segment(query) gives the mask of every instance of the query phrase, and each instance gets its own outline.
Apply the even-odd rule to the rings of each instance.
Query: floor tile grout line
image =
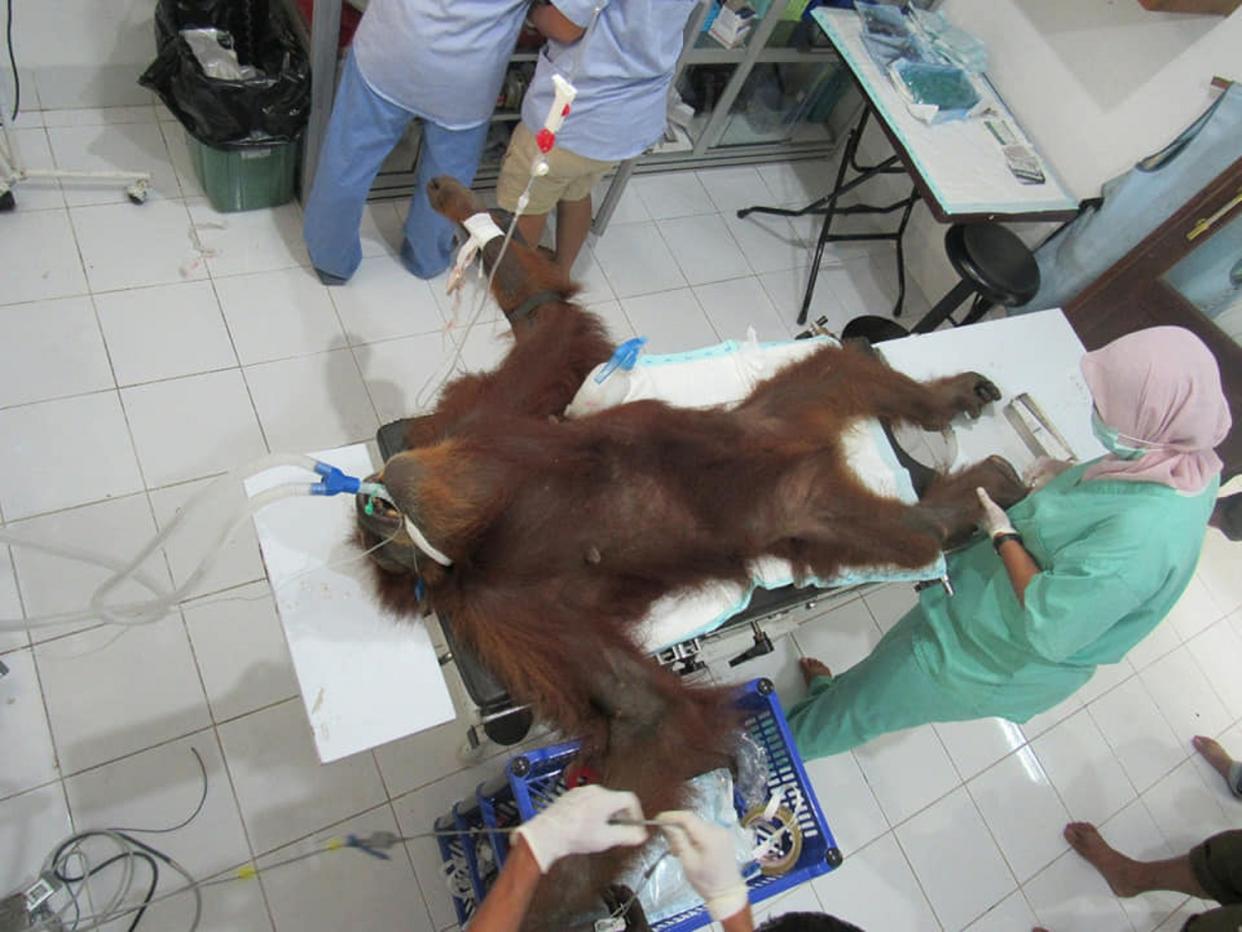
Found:
[[[1175,770],[1191,757],[1191,753],[1183,752],[1183,753],[1179,760],[1171,767],[1167,770],[1161,773],[1150,785],[1140,791],[1135,783],[1133,781],[1123,764],[1122,769],[1130,780],[1136,791],[1136,794],[1141,797]],[[1108,738],[1108,733],[1100,724],[1093,714],[1092,719],[1101,733],[1105,735],[1106,743]],[[1172,726],[1168,724],[1163,712],[1160,709],[1159,704],[1152,699],[1153,702],[1165,723],[1170,729],[1172,732]],[[1096,700],[1093,699],[1092,702],[1084,704],[1083,708],[1089,710]],[[1116,757],[1116,750],[1110,743],[1109,747]],[[1143,686],[1145,692],[1147,692],[1145,685],[1140,682],[1140,686]],[[1098,699],[1103,698],[1103,695],[1107,695],[1107,693],[1095,698]],[[1149,692],[1147,697],[1151,698]],[[1108,692],[1113,692],[1111,688]],[[1118,686],[1122,685],[1120,682]]]
[[[961,787],[965,790],[966,795],[988,834],[988,835],[1015,883],[1016,888],[1020,889],[1022,885],[1025,881],[1019,878],[1018,872],[1005,850],[996,834],[990,821],[985,814],[980,806],[978,801],[974,796],[969,785],[970,781],[964,781]],[[1036,876],[1050,864],[1058,858],[1060,854],[1054,856],[1051,860],[1041,865],[1031,876],[1028,880]],[[992,908],[1004,899],[1009,896],[1012,891],[1009,891],[999,900],[992,904],[988,909]],[[1001,760],[1007,759],[1012,753],[1016,753],[1022,749],[1018,748]],[[1062,806],[1068,814],[1068,809],[1061,801]],[[1057,792],[1055,786],[1052,786],[1050,779],[1048,784]],[[976,916],[971,922],[976,921],[980,916]],[[1058,792],[1058,799],[1060,802],[1060,797]],[[997,764],[1002,763],[998,760]],[[1021,747],[1027,747],[1026,744]]]
[[[7,792],[0,793],[0,804],[3,804],[28,794],[47,789],[63,782],[64,778],[60,774],[58,766],[56,775],[37,783],[12,792]]]
[[[680,218],[671,218],[667,220],[655,221],[656,231],[665,245],[667,251],[691,289],[699,287],[750,277],[755,274],[740,245],[729,230],[721,212],[718,210],[714,213],[706,213]],[[728,240],[743,258],[746,272],[704,282],[691,282],[686,266],[672,247],[670,239],[660,224],[674,223],[680,220],[692,220],[713,217],[724,226]]]
[[[784,271],[784,269],[769,270],[766,272],[760,272],[753,261],[750,253],[749,253],[722,210],[720,215],[729,236],[741,254],[747,266],[758,279],[765,274],[770,274],[777,272]],[[778,216],[773,219],[784,221],[789,228],[792,235],[796,237],[796,232],[788,222],[788,218]],[[740,222],[745,220],[745,218],[736,218],[736,212],[733,212],[733,219]],[[778,234],[775,238],[782,239]],[[794,251],[791,248],[790,253]],[[762,288],[762,280],[760,284]]]
[[[1142,803],[1151,821],[1170,850],[1176,850],[1174,840],[1167,835],[1148,802],[1148,796],[1155,788],[1175,771],[1185,765],[1187,761],[1193,760],[1193,755],[1188,755],[1174,767],[1160,777],[1150,786],[1136,795],[1137,800]],[[1191,767],[1199,781],[1207,798],[1217,803],[1221,816],[1228,815],[1220,807],[1212,787],[1205,783],[1202,776],[1192,763]]]
[[[154,749],[161,748],[181,740],[195,736],[213,727],[213,723],[209,719],[205,722],[190,730],[167,737],[155,742],[100,761],[94,762],[87,766],[67,771],[61,766],[61,780],[68,780],[125,760]]]
[[[58,168],[56,155],[52,144],[51,135],[49,129],[45,124],[40,127],[42,131],[44,142],[52,162],[52,169]],[[68,200],[65,193],[65,188],[60,178],[51,178],[44,181],[52,181],[55,185],[56,190],[58,194],[61,206],[68,207]]]
[[[64,774],[60,761],[60,752],[56,741],[42,675],[34,647],[25,648],[30,650],[31,665],[34,672],[45,723],[47,727],[48,738],[53,754],[53,762],[56,776],[53,780],[43,784],[43,787],[55,782],[61,782],[63,791]],[[10,794],[3,798],[10,798],[22,793]],[[21,792],[29,792],[38,787],[32,787]]]
[[[1230,711],[1223,698],[1216,689],[1211,678],[1202,668],[1194,654],[1189,649],[1189,642],[1184,642],[1158,658],[1162,660],[1181,649],[1185,649],[1187,657],[1193,666],[1202,674],[1211,695],[1218,701],[1228,717]],[[1142,679],[1143,673],[1158,661],[1154,661],[1141,670],[1136,670],[1134,675],[1139,677],[1142,687],[1158,710],[1176,737],[1190,740],[1178,734],[1175,724],[1166,712],[1163,705],[1152,691],[1146,680]],[[1225,621],[1227,618],[1219,618],[1211,623],[1210,627]],[[1219,737],[1219,733],[1208,736],[1215,738]],[[1206,633],[1206,628],[1198,634]]]
[[[247,397],[266,452],[270,454],[273,450],[255,400],[252,388],[246,376],[245,367],[240,363],[241,356],[237,349],[236,340],[223,309],[223,303],[220,297],[214,274],[209,263],[204,258],[204,264],[216,306],[217,312],[227,334],[234,357],[238,362],[238,368]],[[190,221],[193,227],[193,216]]]
[[[1016,887],[1020,886],[1017,877],[1002,848],[995,837],[990,824],[981,811],[969,790],[966,780],[961,779],[957,765],[939,733],[934,727],[930,730],[940,745],[941,749],[953,770],[959,777],[959,783],[934,801],[893,827],[894,835],[911,871],[938,921],[945,926],[924,886],[922,880],[905,850],[896,831],[900,825],[904,825],[961,788],[983,825]],[[967,925],[974,922],[987,911],[1009,896],[1012,890],[1008,890],[1002,897],[990,905],[983,911],[970,919]]]
[[[102,344],[112,377],[116,399],[124,420],[129,441],[130,450],[145,492],[148,483],[133,433],[128,411],[124,402],[124,398],[117,383],[116,368],[99,313],[98,306],[92,293],[90,300],[93,315],[95,320],[97,333]],[[148,494],[148,507],[154,524],[157,528],[159,523],[155,521],[154,510]]]
[[[893,837],[893,841],[918,889],[927,907],[940,929],[944,932],[945,928],[944,923],[931,900],[923,881],[914,866],[894,826],[890,831]]]
[[[231,795],[249,855],[248,865],[256,864],[258,859],[248,822],[237,789],[236,782],[222,736],[220,735],[218,722],[213,722],[210,728],[216,742],[225,776],[230,788]],[[260,871],[256,876],[262,901],[272,929],[276,928],[274,912]]]
[[[351,362],[362,386],[376,424],[381,427],[384,422],[380,414],[379,409],[372,394],[370,383],[363,369],[357,353],[351,344],[348,351]]]
[[[165,155],[164,163],[168,168],[177,191],[177,196],[165,195],[152,186],[150,193],[158,200],[180,200],[185,196],[173,164],[166,140],[157,120],[145,120],[120,123],[87,124],[47,127],[49,134],[49,146],[51,146],[51,130],[89,130],[102,131],[110,128],[129,126],[154,126]],[[115,200],[96,203],[88,202],[69,206],[85,207],[110,206],[120,203],[133,203],[127,200]],[[61,187],[68,205],[68,192],[75,189],[67,188],[62,182]],[[59,170],[72,170],[77,167],[76,162],[74,166],[56,165]],[[125,170],[115,165],[110,165],[114,170]],[[157,155],[151,162],[158,164],[159,160]],[[149,172],[154,176],[154,168]],[[55,159],[55,151],[53,147],[53,155]],[[106,185],[100,184],[100,189]]]
[[[1215,696],[1225,709],[1227,714],[1231,715],[1233,711],[1224,696],[1216,686],[1214,678],[1207,671],[1194,653],[1189,651],[1190,641],[1184,641],[1178,646],[1187,648],[1191,660],[1200,672]],[[1210,628],[1222,623],[1231,626],[1230,617],[1235,613],[1231,612],[1213,622]],[[1190,640],[1195,640],[1210,629],[1205,629]],[[1174,649],[1157,659],[1162,659],[1173,652]]]
[[[0,405],[0,413],[8,413],[27,408],[32,408],[39,405],[49,405],[83,398],[87,398],[121,391],[115,383],[111,386],[104,388],[64,395],[55,396],[33,401],[28,401],[7,405]],[[91,294],[77,297],[92,298]]]
[[[220,727],[234,724],[247,717],[259,713],[269,711],[279,706],[301,699],[300,691],[281,698],[268,701],[242,712],[217,719],[213,717],[213,726]]]
[[[17,569],[17,560],[13,546],[4,543],[5,558],[8,563],[10,572],[18,602],[18,610],[23,620],[30,616],[30,612],[26,605],[26,598],[23,593],[21,581]],[[18,646],[15,650],[25,647],[33,648],[34,640],[31,635],[31,629],[25,628],[18,632],[25,635],[25,644]],[[12,523],[0,523],[1,527],[12,530]],[[5,650],[0,650],[0,656],[11,651]]]
[[[422,878],[420,878],[407,842],[402,842],[401,847],[404,852],[407,864],[414,879],[415,886],[427,917],[433,923],[431,905],[423,888]],[[387,807],[399,834],[404,835],[393,800],[389,797],[386,801]],[[378,770],[378,759],[376,765]],[[381,770],[381,781],[383,779]]]

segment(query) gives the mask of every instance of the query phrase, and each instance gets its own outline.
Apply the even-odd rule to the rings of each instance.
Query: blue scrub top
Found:
[[[487,121],[493,112],[507,64],[529,6],[529,0],[371,0],[353,40],[353,51],[360,71],[368,86],[377,94],[400,107],[449,129],[467,129]]]
[[[681,51],[685,24],[697,0],[552,0],[559,11],[577,25],[587,28],[597,2],[604,4],[596,24],[579,42],[569,45],[548,41],[539,57],[536,72],[522,106],[522,121],[535,132],[543,126],[553,99],[552,74],[559,72],[579,89],[570,115],[557,135],[557,145],[581,156],[603,161],[619,161],[636,156],[661,137],[667,124],[667,93],[676,61]]]

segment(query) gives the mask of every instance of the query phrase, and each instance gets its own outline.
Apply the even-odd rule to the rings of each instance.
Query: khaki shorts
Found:
[[[599,180],[618,164],[583,157],[556,145],[547,156],[550,171],[546,175],[535,178],[531,185],[528,206],[523,213],[539,215],[549,213],[560,200],[580,200],[588,196]],[[497,198],[501,208],[515,212],[518,200],[530,177],[531,166],[538,153],[538,148],[533,133],[520,121],[514,131],[502,165],[497,185]]]
[[[1233,830],[1220,833],[1207,839],[1189,852],[1190,863],[1194,874],[1203,889],[1224,906],[1242,904],[1242,831]]]

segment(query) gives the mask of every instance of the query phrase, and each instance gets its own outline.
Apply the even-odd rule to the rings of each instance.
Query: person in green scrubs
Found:
[[[980,490],[984,538],[947,557],[953,597],[938,585],[923,590],[918,604],[890,630],[867,658],[835,677],[818,660],[803,660],[809,693],[787,713],[799,751],[806,760],[843,752],[886,733],[928,723],[997,716],[1020,723],[1064,700],[1090,679],[1097,665],[1116,663],[1163,619],[1191,580],[1218,491],[1221,462],[1213,450],[1227,435],[1231,422],[1215,359],[1199,339],[1183,328],[1160,327],[1129,334],[1084,357],[1082,371],[1095,403],[1093,427],[1109,454],[1090,463],[1065,468],[1005,514]]]

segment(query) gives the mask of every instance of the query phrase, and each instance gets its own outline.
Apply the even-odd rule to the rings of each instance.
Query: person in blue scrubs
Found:
[[[521,194],[527,190],[529,202],[518,221],[518,229],[527,243],[539,243],[550,210],[556,209],[556,261],[568,275],[591,227],[593,213],[591,191],[595,184],[621,161],[640,155],[666,132],[669,85],[682,48],[685,25],[698,0],[552,0],[532,11],[532,23],[548,38],[522,106],[522,119],[514,131],[497,184],[497,201],[504,210],[515,211]],[[571,80],[578,92],[566,121],[557,134],[555,147],[546,155],[548,174],[532,177],[532,166],[540,156],[536,138],[554,101],[554,73]]]
[[[425,183],[437,175],[450,175],[467,185],[473,182],[504,73],[528,9],[529,0],[371,0],[358,28],[342,74],[311,191],[305,203],[303,235],[313,264],[323,282],[336,285],[348,280],[361,262],[360,225],[366,197],[383,162],[415,118],[422,119],[422,146],[414,190],[404,228],[401,258],[408,269],[419,278],[432,278],[448,268],[453,250],[453,225],[430,208]]]

